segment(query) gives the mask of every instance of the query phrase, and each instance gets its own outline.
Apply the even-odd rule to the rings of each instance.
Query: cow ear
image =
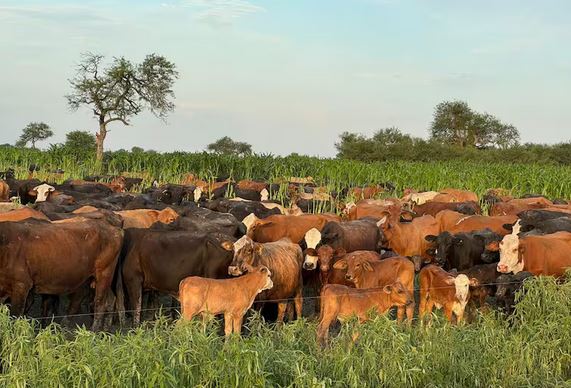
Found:
[[[225,241],[221,243],[222,248],[228,251],[233,251],[234,244],[232,242],[228,241]]]
[[[334,255],[340,257],[346,255],[347,252],[346,251],[344,248],[337,248],[334,253]]]
[[[505,224],[501,226],[506,230],[512,232],[513,230],[513,226],[515,225],[511,224]]]
[[[479,281],[475,278],[470,278],[469,280],[469,284],[471,287],[475,287],[479,286]]]
[[[452,277],[448,277],[445,279],[445,283],[448,285],[454,285],[455,283],[455,278],[451,276]]]
[[[34,197],[37,196],[37,191],[33,189],[30,189],[27,194],[30,196]]]
[[[373,268],[370,262],[366,261],[364,263],[363,261],[363,266],[365,269],[366,270],[370,272],[373,272]]]
[[[342,259],[333,264],[333,268],[336,269],[340,270],[344,270],[348,268],[348,264],[346,259]]]
[[[260,268],[260,272],[270,274],[270,270],[265,266],[261,266]]]
[[[425,235],[425,240],[429,242],[435,242],[437,240],[437,236],[433,235],[427,235],[426,237]]]
[[[381,227],[382,226],[386,223],[388,218],[387,217],[386,215],[376,223],[377,227]]]
[[[393,289],[392,285],[387,285],[383,287],[383,291],[387,294],[391,294],[393,290]]]

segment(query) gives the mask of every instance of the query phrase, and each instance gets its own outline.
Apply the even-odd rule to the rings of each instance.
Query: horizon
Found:
[[[411,136],[427,138],[434,107],[443,100],[463,99],[475,110],[488,112],[519,129],[522,143],[555,144],[570,141],[571,112],[567,106],[571,98],[571,53],[562,49],[571,36],[571,26],[566,22],[571,3],[560,0],[542,2],[508,0],[499,4],[490,0],[458,4],[451,0],[368,0],[315,2],[291,1],[204,0],[122,1],[55,1],[51,2],[7,0],[0,7],[0,47],[11,60],[0,63],[1,82],[5,91],[0,97],[0,143],[14,143],[27,123],[43,120],[54,130],[54,137],[40,143],[40,148],[64,141],[65,133],[75,130],[97,131],[97,123],[87,108],[71,113],[64,97],[71,89],[67,80],[73,77],[82,52],[89,51],[106,55],[106,62],[120,56],[137,62],[150,52],[162,55],[175,63],[181,78],[175,82],[176,107],[165,123],[146,112],[133,119],[131,127],[113,123],[105,143],[105,150],[130,149],[135,146],[160,152],[202,152],[208,144],[224,136],[251,144],[254,152],[287,155],[294,153],[333,158],[336,153],[334,145],[343,131],[356,132],[369,136],[379,129],[395,126]]]

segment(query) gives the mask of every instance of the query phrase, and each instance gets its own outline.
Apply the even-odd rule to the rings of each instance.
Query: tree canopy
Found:
[[[430,130],[431,138],[442,143],[454,144],[463,148],[469,147],[482,148],[494,147],[505,148],[518,144],[519,140],[519,132],[513,125],[504,123],[494,116],[488,113],[480,113],[471,109],[466,102],[460,101],[444,101],[436,106]]]
[[[207,150],[218,154],[237,155],[241,156],[248,155],[252,153],[252,149],[251,145],[245,142],[238,142],[233,140],[229,137],[225,136],[212,143],[207,146]]]
[[[53,136],[53,132],[47,124],[43,122],[32,122],[23,129],[18,141],[16,142],[16,146],[21,147],[25,147],[29,143],[31,143],[32,148],[36,148],[36,142],[40,141],[45,140]]]
[[[103,144],[109,130],[106,125],[117,121],[129,126],[131,118],[146,109],[159,118],[164,120],[170,111],[174,111],[174,93],[172,89],[174,82],[178,77],[175,65],[164,57],[156,54],[147,55],[142,63],[136,64],[122,57],[114,59],[108,67],[103,66],[104,56],[86,52],[78,66],[75,78],[69,80],[72,90],[66,97],[70,108],[75,111],[84,106],[91,109],[99,124],[99,130],[96,136],[97,159],[101,161],[103,154]]]

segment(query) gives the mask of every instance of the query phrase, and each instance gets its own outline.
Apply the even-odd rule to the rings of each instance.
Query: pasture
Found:
[[[215,320],[205,329],[199,320],[176,327],[164,317],[124,333],[94,333],[83,328],[71,332],[54,325],[41,329],[36,321],[9,318],[5,307],[0,310],[1,385],[9,387],[42,386],[174,387],[179,386],[265,386],[341,387],[384,386],[388,387],[463,386],[485,387],[566,386],[571,376],[571,277],[558,285],[552,278],[539,278],[528,284],[525,296],[517,305],[515,314],[509,320],[494,312],[484,313],[473,323],[458,327],[437,319],[430,328],[401,325],[382,316],[360,327],[361,337],[354,346],[351,339],[356,324],[344,325],[328,349],[320,350],[315,341],[316,322],[304,319],[275,328],[255,317],[247,322],[248,332],[241,338],[231,338],[226,344],[218,332],[218,325]]]
[[[0,305],[0,385],[13,387],[46,386],[172,387],[177,386],[307,386],[315,387],[408,386],[477,386],[481,387],[564,386],[571,382],[571,276],[568,272],[566,279],[557,282],[551,277],[536,278],[526,283],[513,315],[507,316],[491,308],[479,310],[469,324],[451,325],[438,313],[430,326],[399,324],[389,317],[379,316],[360,326],[354,321],[341,325],[339,334],[334,334],[328,347],[322,350],[316,341],[317,317],[307,317],[282,324],[267,323],[256,313],[248,318],[241,338],[233,336],[227,342],[220,334],[220,321],[214,320],[205,325],[199,320],[177,324],[165,314],[134,328],[122,328],[109,332],[92,332],[83,327],[75,329],[24,318],[13,318],[6,307]],[[263,155],[240,157],[184,153],[116,152],[108,153],[103,165],[53,151],[7,148],[0,153],[0,171],[14,167],[18,178],[26,178],[30,164],[41,166],[34,176],[41,180],[58,181],[99,173],[144,177],[143,183],[134,192],[149,187],[152,181],[178,183],[190,170],[209,182],[225,174],[235,179],[257,179],[274,182],[290,177],[312,177],[316,183],[332,190],[391,181],[399,197],[404,189],[435,190],[450,187],[471,190],[481,197],[489,188],[505,188],[515,196],[532,193],[554,198],[571,198],[571,166],[484,164],[468,162],[417,163],[413,162],[364,163],[355,161],[298,156],[278,157]],[[270,197],[282,203],[286,195],[284,186]],[[351,340],[356,330],[361,334],[357,342]],[[64,169],[64,174],[54,175],[56,169]],[[333,207],[319,210],[338,210]]]

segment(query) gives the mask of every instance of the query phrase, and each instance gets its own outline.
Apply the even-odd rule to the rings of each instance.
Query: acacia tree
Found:
[[[432,139],[445,143],[455,144],[463,148],[468,147],[484,148],[492,146],[502,148],[506,148],[517,144],[519,140],[519,132],[513,125],[504,123],[494,116],[488,113],[480,113],[472,110],[465,101],[445,101],[436,106],[431,128],[431,135]]]
[[[207,148],[209,151],[220,154],[235,155],[248,155],[252,153],[251,145],[245,142],[239,142],[232,140],[230,137],[226,136],[219,139],[215,142],[208,145]]]
[[[96,135],[96,152],[97,160],[102,160],[104,141],[109,131],[108,125],[113,122],[118,121],[126,125],[130,124],[129,120],[147,108],[157,117],[164,120],[169,112],[174,111],[174,94],[172,89],[174,82],[178,77],[178,73],[174,64],[163,57],[155,54],[148,55],[141,64],[135,64],[122,57],[113,59],[112,63],[104,69],[102,64],[104,56],[86,52],[77,68],[76,77],[69,80],[72,88],[72,93],[66,96],[70,109],[75,111],[84,106],[89,107],[98,120],[99,129]]]
[[[25,147],[29,143],[31,143],[32,148],[35,148],[36,142],[41,141],[53,136],[53,132],[47,124],[42,122],[32,122],[25,127],[22,131],[22,133],[18,141],[16,142],[16,146],[21,147]]]

